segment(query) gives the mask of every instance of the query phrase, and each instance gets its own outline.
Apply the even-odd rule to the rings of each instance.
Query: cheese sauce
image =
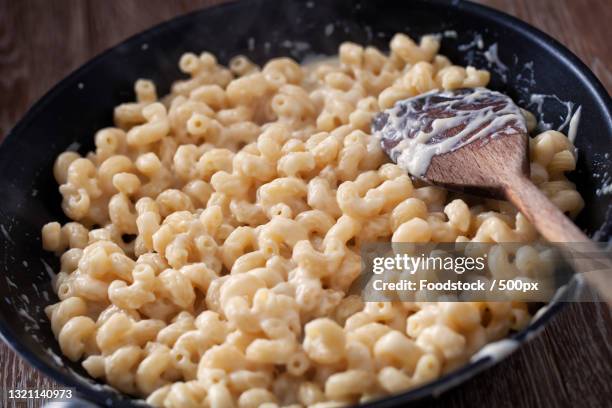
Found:
[[[415,176],[424,176],[433,156],[450,152],[477,141],[485,144],[488,137],[496,137],[519,133],[527,133],[526,122],[518,106],[506,95],[484,88],[475,88],[441,92],[437,90],[408,99],[397,102],[394,107],[382,112],[373,121],[373,133],[380,139],[383,150],[403,169]]]

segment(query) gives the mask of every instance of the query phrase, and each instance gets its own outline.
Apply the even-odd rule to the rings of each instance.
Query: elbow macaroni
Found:
[[[530,317],[525,303],[457,303],[365,302],[346,291],[360,274],[359,245],[380,238],[397,242],[532,242],[538,235],[524,217],[510,206],[484,200],[470,207],[459,195],[450,200],[444,189],[416,184],[394,164],[388,163],[377,141],[368,133],[372,115],[402,99],[435,89],[486,86],[489,72],[451,64],[447,58],[438,54],[439,40],[427,35],[418,43],[399,33],[391,41],[388,57],[374,48],[348,43],[340,45],[338,61],[302,66],[287,58],[276,58],[261,67],[242,56],[233,57],[226,69],[209,53],[183,55],[178,65],[190,78],[175,83],[170,94],[159,101],[155,85],[147,79],[135,83],[136,102],[119,105],[114,112],[116,127],[101,129],[95,136],[95,151],[84,157],[70,151],[59,155],[52,170],[63,198],[62,209],[72,221],[64,225],[52,221],[42,228],[43,248],[61,255],[61,267],[54,285],[60,301],[45,309],[62,351],[72,361],[80,360],[90,375],[159,407],[330,407],[355,403],[424,384],[466,362],[481,347],[527,325]],[[564,212],[575,217],[585,204],[565,173],[575,169],[576,159],[571,141],[557,131],[545,131],[530,140],[532,179]],[[525,245],[512,265],[503,264],[504,253],[492,259],[500,271],[513,266],[529,273],[542,261]],[[524,112],[532,130],[536,125],[532,114]]]

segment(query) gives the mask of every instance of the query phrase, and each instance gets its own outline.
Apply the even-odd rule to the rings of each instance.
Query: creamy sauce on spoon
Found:
[[[425,174],[433,157],[459,149],[471,143],[486,143],[489,137],[497,137],[519,133],[527,133],[525,120],[518,106],[506,95],[484,88],[475,88],[452,91],[435,91],[397,102],[394,107],[382,112],[373,121],[373,133],[379,137],[383,149],[399,166],[413,175],[419,177]]]

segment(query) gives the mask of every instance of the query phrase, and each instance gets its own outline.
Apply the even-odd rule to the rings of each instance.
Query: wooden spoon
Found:
[[[524,214],[544,238],[551,242],[566,243],[581,243],[582,251],[593,254],[602,253],[591,240],[548,199],[546,195],[533,184],[529,177],[529,147],[525,120],[518,106],[506,95],[483,88],[452,91],[435,91],[396,103],[394,107],[375,116],[371,129],[380,137],[383,149],[400,167],[424,181],[454,190],[510,201]],[[584,274],[588,282],[594,287],[612,304],[612,279],[609,259],[605,262],[607,270],[591,271]]]

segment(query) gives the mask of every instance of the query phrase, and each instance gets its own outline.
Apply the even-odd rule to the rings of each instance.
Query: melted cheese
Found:
[[[395,106],[384,113],[386,121],[382,129],[375,130],[375,134],[380,138],[383,148],[400,167],[415,176],[424,176],[433,157],[459,149],[469,144],[487,137],[495,137],[507,134],[510,127],[516,132],[527,133],[525,120],[519,109],[508,96],[485,88],[476,88],[468,90],[440,92],[436,90],[419,96],[398,102]],[[496,105],[486,105],[495,97]],[[461,129],[457,134],[446,137],[457,129]],[[435,112],[436,118],[432,120],[431,112]],[[466,105],[477,106],[466,110]]]

